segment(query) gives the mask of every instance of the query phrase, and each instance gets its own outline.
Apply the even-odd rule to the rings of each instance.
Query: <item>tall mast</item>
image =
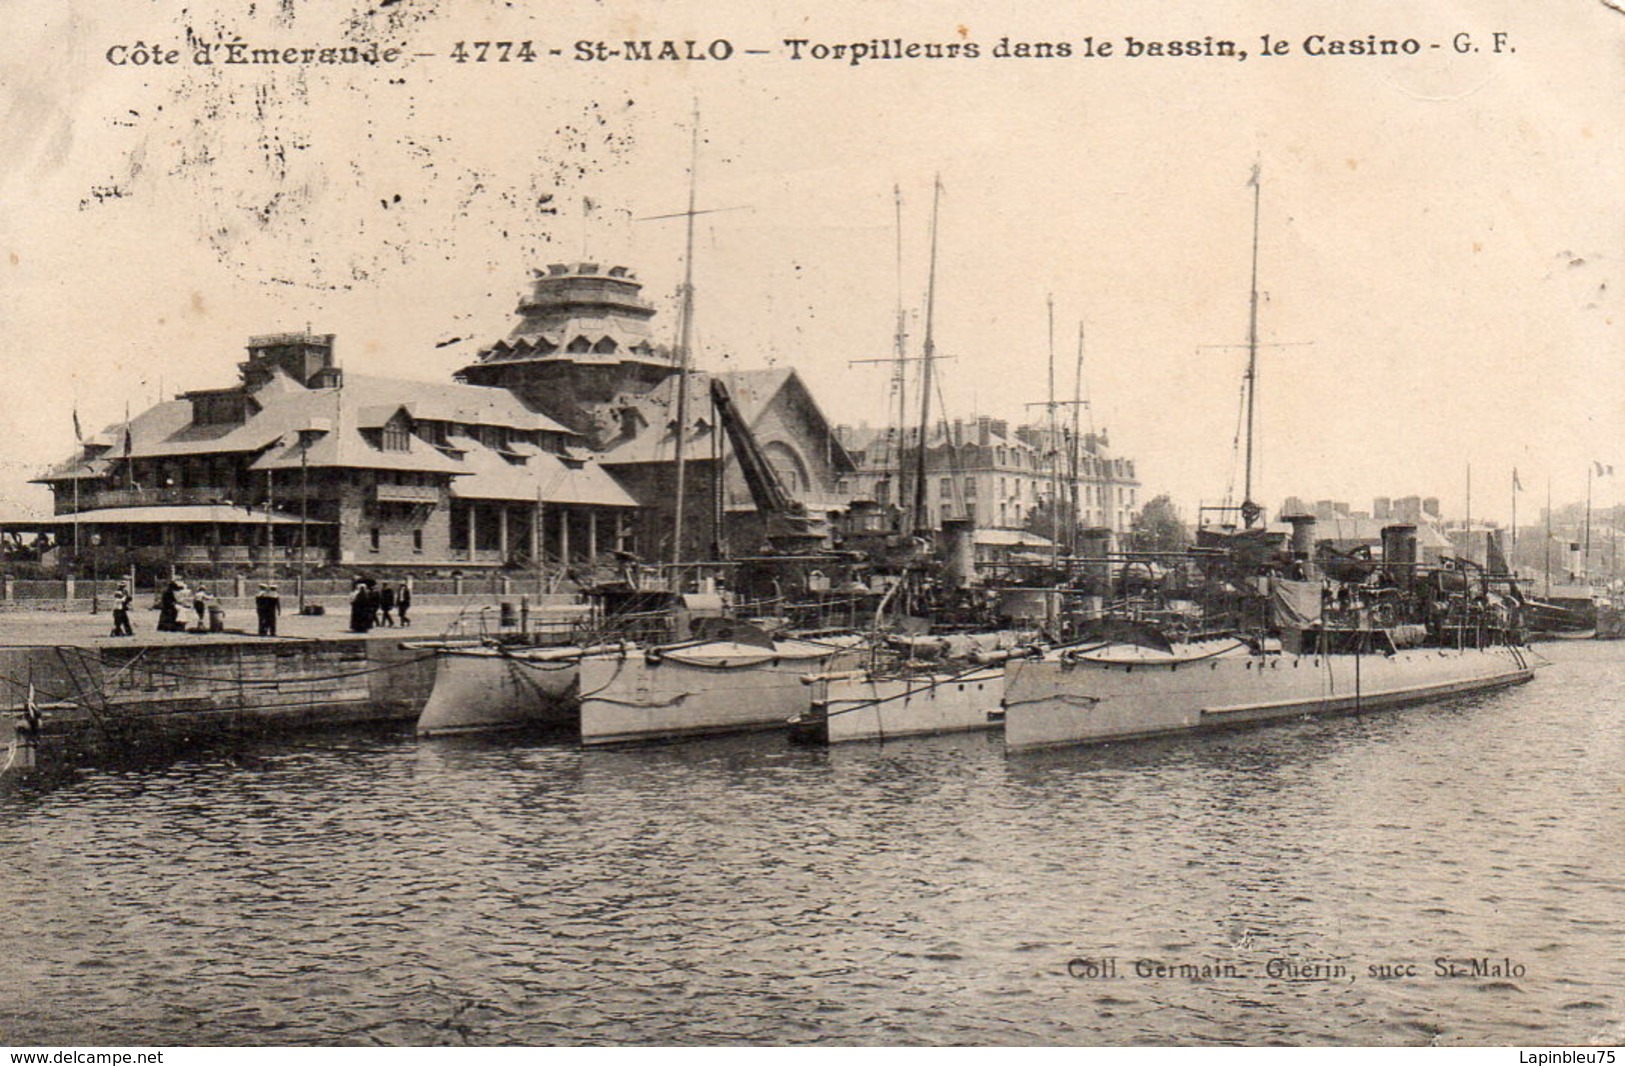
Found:
[[[1545,581],[1544,596],[1549,599],[1551,594],[1551,558],[1552,525],[1551,484],[1550,474],[1548,471],[1548,481],[1546,497],[1546,529],[1544,559]]]
[[[1592,476],[1593,472],[1593,466],[1588,462],[1587,471],[1587,481],[1583,547],[1583,552],[1580,568],[1580,576],[1583,583],[1589,586],[1589,570],[1591,543]]]
[[[905,475],[905,448],[907,416],[906,381],[906,315],[903,292],[903,258],[902,203],[900,185],[894,185],[896,257],[896,327],[894,339],[895,361],[891,386],[896,399],[895,423],[889,431],[895,447],[895,478],[898,508],[901,512],[904,499],[903,490]]]
[[[1508,554],[1508,568],[1515,577],[1517,573],[1517,548],[1518,536],[1517,513],[1517,499],[1519,487],[1517,471],[1514,466],[1512,477],[1511,510],[1511,531],[1510,548]]]
[[[938,174],[934,182],[929,268],[925,324],[922,353],[920,425],[916,459],[916,482],[914,488],[914,532],[925,531],[927,523],[926,500],[926,452],[934,353],[934,308],[938,239],[938,215],[942,185]]]
[[[1048,346],[1048,427],[1051,483],[1052,541],[1051,558],[1052,566],[1058,566],[1060,522],[1060,474],[1059,463],[1060,455],[1056,414],[1054,325],[1054,307],[1053,294],[1048,294],[1047,299]]]
[[[1077,554],[1077,532],[1080,504],[1079,496],[1081,455],[1080,410],[1083,404],[1082,389],[1085,329],[1081,319],[1078,325],[1078,345],[1075,375],[1070,449],[1069,457],[1070,493],[1070,514],[1072,533],[1070,553]]]
[[[680,322],[675,443],[675,503],[672,561],[674,567],[682,562],[686,490],[686,427],[693,316],[693,269],[698,147],[699,143],[699,111],[696,103],[693,114],[691,149],[690,184],[686,217],[686,234],[683,287],[680,297]]]
[[[1472,489],[1471,466],[1470,462],[1466,464],[1465,528],[1466,536],[1464,540],[1466,558],[1475,562],[1474,557],[1472,526]]]
[[[1245,527],[1252,528],[1261,515],[1262,509],[1253,499],[1255,405],[1257,387],[1258,313],[1258,265],[1261,180],[1259,166],[1255,164],[1249,184],[1254,188],[1254,207],[1248,339],[1248,361],[1246,373],[1246,446],[1244,496],[1241,509]]]

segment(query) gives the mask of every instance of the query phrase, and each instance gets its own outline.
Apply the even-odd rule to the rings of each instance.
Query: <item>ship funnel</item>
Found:
[[[1381,532],[1384,569],[1390,581],[1402,587],[1409,587],[1414,577],[1414,568],[1417,561],[1417,530],[1413,524],[1397,524],[1384,527]]]
[[[965,588],[973,584],[975,574],[974,565],[974,523],[971,519],[945,518],[941,522],[945,561],[944,576],[946,586],[951,589]]]
[[[1314,515],[1299,513],[1280,516],[1281,520],[1290,524],[1292,528],[1290,544],[1293,557],[1302,560],[1309,560],[1313,554],[1317,520]]]
[[[1291,524],[1290,550],[1292,558],[1301,566],[1301,577],[1307,580],[1316,577],[1315,542],[1317,519],[1313,514],[1297,513],[1281,516],[1281,520]]]
[[[1112,539],[1112,530],[1107,527],[1089,527],[1078,530],[1077,552],[1083,562],[1082,571],[1087,577],[1092,591],[1104,592],[1111,586],[1111,565],[1108,558]]]

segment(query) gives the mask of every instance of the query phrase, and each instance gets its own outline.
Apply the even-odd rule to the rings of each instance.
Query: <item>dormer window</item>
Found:
[[[394,452],[405,452],[410,450],[410,443],[411,435],[405,419],[398,415],[382,427],[380,439],[380,446],[383,451]]]

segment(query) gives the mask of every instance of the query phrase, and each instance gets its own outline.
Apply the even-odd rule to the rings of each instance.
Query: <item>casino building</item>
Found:
[[[55,533],[58,544],[138,553],[179,566],[257,567],[266,563],[362,569],[414,568],[424,572],[504,567],[575,566],[617,551],[664,559],[673,527],[678,365],[670,348],[655,342],[650,326],[654,313],[631,270],[576,262],[536,271],[517,308],[518,322],[447,383],[346,373],[334,335],[303,332],[251,337],[232,384],[180,394],[82,441],[74,454],[36,479],[53,489],[55,516],[37,526]],[[839,507],[833,485],[854,468],[813,398],[793,370],[759,370],[723,375],[765,454],[792,493],[815,509]],[[720,540],[754,549],[754,508],[709,408],[707,374],[691,370],[687,409],[686,554],[695,558]]]

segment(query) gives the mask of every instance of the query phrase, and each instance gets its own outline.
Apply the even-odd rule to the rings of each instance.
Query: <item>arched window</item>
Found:
[[[794,496],[803,493],[811,486],[812,481],[805,463],[790,444],[780,441],[769,441],[761,447],[764,456],[772,467],[786,490]]]

